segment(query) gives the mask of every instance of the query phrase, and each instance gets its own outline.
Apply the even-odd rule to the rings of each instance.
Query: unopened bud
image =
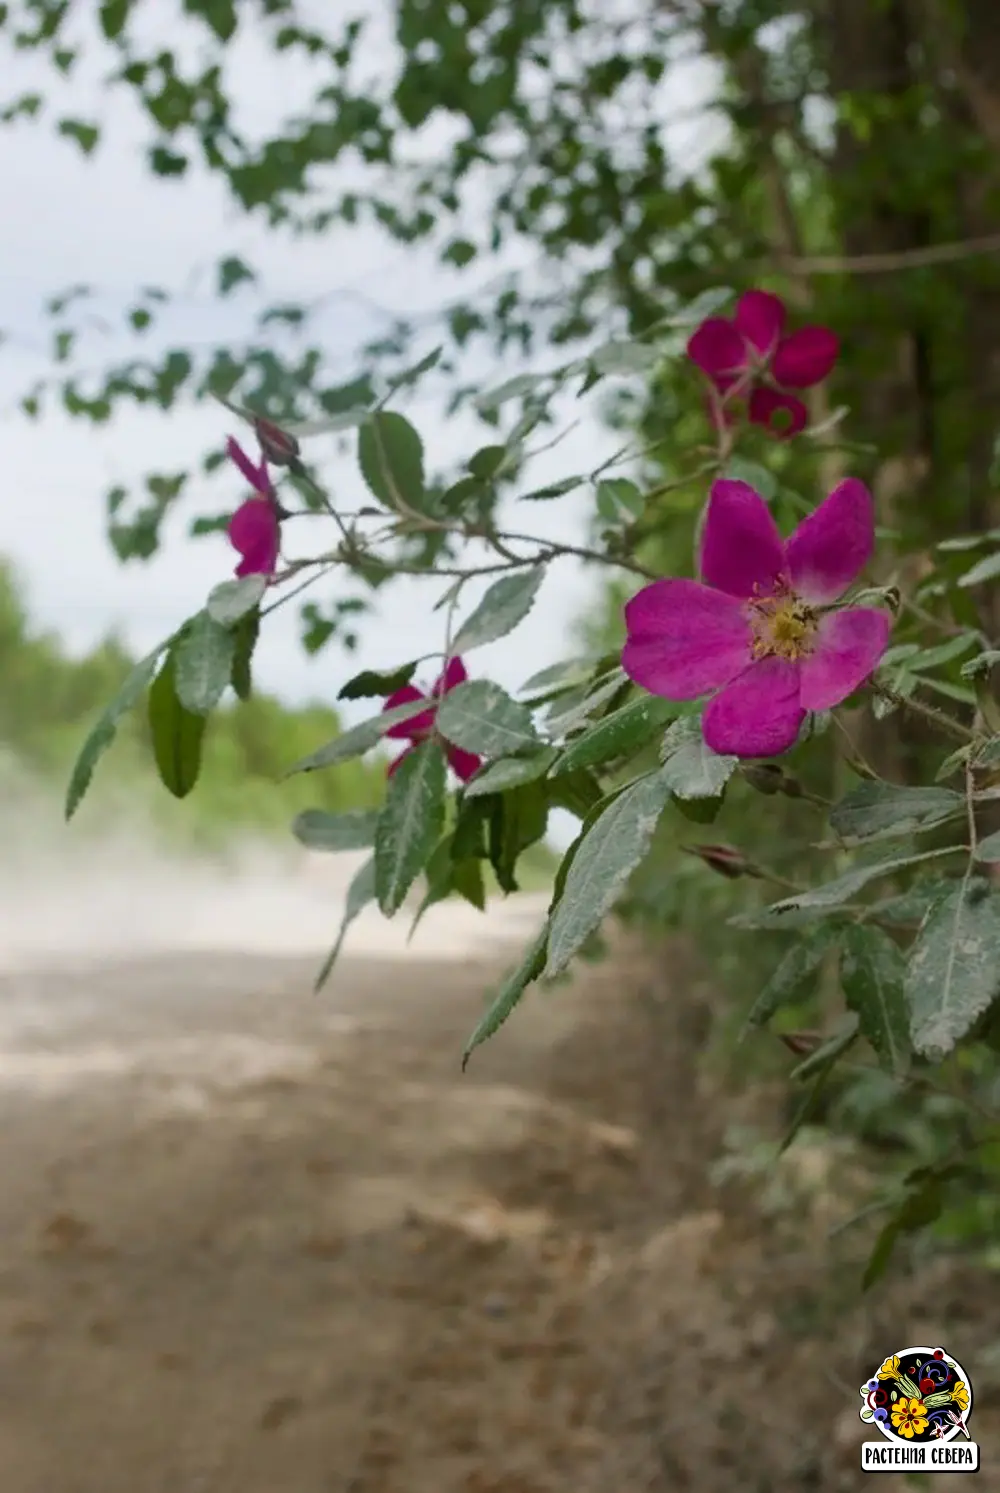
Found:
[[[778,1034],[779,1038],[795,1056],[808,1056],[817,1049],[823,1040],[822,1034],[811,1031],[801,1031],[795,1032]]]
[[[773,764],[749,764],[743,766],[741,770],[744,778],[752,787],[763,794],[772,795],[783,791],[784,774],[781,768]]]
[[[300,450],[299,441],[271,422],[258,416],[254,421],[255,431],[263,456],[275,465],[294,466],[297,462]]]
[[[713,870],[729,879],[735,879],[744,875],[758,875],[757,871],[741,852],[730,846],[714,845],[697,845],[686,847],[688,852],[697,856]]]

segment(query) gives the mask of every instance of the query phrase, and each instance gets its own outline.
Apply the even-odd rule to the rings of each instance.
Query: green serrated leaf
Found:
[[[426,501],[423,448],[419,434],[405,417],[395,412],[379,411],[367,418],[359,430],[358,459],[365,482],[375,497],[390,509],[399,512],[408,508],[422,511]]]
[[[994,649],[988,649],[981,653],[975,658],[963,664],[960,672],[963,678],[972,679],[989,674],[1000,662],[1000,650]]]
[[[631,689],[630,683],[622,670],[616,669],[597,682],[557,699],[546,716],[546,729],[553,738],[561,739],[583,726],[607,706],[612,704],[619,695],[623,695]]]
[[[553,775],[600,764],[637,753],[672,719],[685,710],[686,705],[643,694],[589,727],[559,756],[553,769]]]
[[[921,649],[907,659],[907,670],[912,673],[924,672],[930,669],[944,665],[953,661],[969,651],[978,641],[978,635],[972,631],[968,631],[939,645],[926,649]]]
[[[598,516],[606,525],[613,526],[629,524],[640,518],[645,510],[645,498],[640,488],[633,481],[617,478],[600,480],[596,486],[596,503]]]
[[[148,699],[148,713],[155,762],[162,782],[171,794],[180,799],[186,797],[196,784],[200,772],[206,716],[187,710],[178,697],[176,679],[176,655],[172,650],[150,688]]]
[[[551,805],[562,808],[581,819],[585,819],[597,805],[605,800],[601,785],[595,776],[587,769],[576,769],[569,772],[560,772],[558,776],[549,778],[546,784]]]
[[[370,848],[374,842],[379,813],[373,810],[359,810],[334,813],[317,809],[309,809],[298,814],[292,824],[292,833],[299,842],[311,850],[329,852],[343,852]]]
[[[493,411],[513,399],[525,397],[534,393],[539,386],[548,382],[547,376],[543,375],[519,374],[506,381],[495,389],[477,397],[475,402],[478,409],[485,412]]]
[[[779,915],[799,910],[840,907],[873,881],[888,876],[908,867],[955,853],[956,847],[948,847],[913,855],[900,857],[856,867],[825,884],[781,900],[767,909],[769,915]]]
[[[1000,863],[1000,830],[985,837],[977,843],[975,857],[980,863],[989,864],[995,864]]]
[[[187,712],[202,716],[208,715],[216,706],[231,680],[237,641],[232,631],[215,620],[206,610],[196,615],[180,637],[174,653],[174,675],[178,700]]]
[[[790,1147],[801,1129],[813,1111],[833,1071],[833,1062],[828,1062],[815,1074],[812,1083],[797,1105],[791,1121],[779,1145],[777,1155],[782,1156]]]
[[[631,688],[630,682],[622,669],[613,669],[610,673],[597,681],[557,698],[545,718],[545,729],[553,739],[561,739],[583,726],[613,701],[618,694],[623,694]]]
[[[409,683],[417,669],[419,661],[412,661],[393,671],[380,672],[367,670],[355,675],[342,687],[337,696],[337,700],[351,700],[363,698],[387,698]]]
[[[392,378],[389,382],[389,393],[395,393],[418,382],[424,374],[434,369],[440,361],[444,351],[443,344],[436,347],[417,362]]]
[[[859,1034],[860,1022],[856,1012],[850,1011],[835,1032],[801,1063],[794,1068],[789,1076],[791,1080],[803,1081],[832,1068],[838,1058],[853,1045]]]
[[[800,1002],[809,996],[814,988],[825,958],[839,937],[839,930],[824,925],[811,931],[793,944],[759,994],[747,1016],[744,1031],[764,1026],[782,1007]]]
[[[519,890],[515,875],[517,861],[521,853],[544,837],[547,826],[549,804],[545,786],[536,780],[496,795],[490,815],[488,848],[489,858],[501,890],[507,895]]]
[[[530,696],[555,688],[571,688],[582,683],[592,674],[594,669],[602,660],[598,655],[589,655],[563,661],[547,667],[529,678],[520,688],[518,693]]]
[[[548,501],[565,495],[580,486],[586,479],[580,475],[573,475],[520,495],[519,501]]]
[[[168,639],[161,643],[132,669],[118,693],[102,714],[86,738],[72,770],[65,801],[64,812],[67,821],[72,818],[86,794],[98,761],[113,741],[119,724],[124,715],[136,705],[155,675],[160,659],[173,640]]]
[[[999,551],[980,560],[958,579],[957,586],[964,588],[973,587],[994,579],[1000,576],[1000,551]]]
[[[406,753],[390,779],[385,804],[379,816],[375,839],[376,898],[383,915],[390,917],[398,910],[417,877],[427,864],[443,828],[445,808],[446,761],[440,742],[429,740]]]
[[[375,858],[370,858],[359,869],[352,880],[347,892],[342,922],[335,942],[321,968],[314,983],[314,993],[318,994],[325,984],[338,958],[350,926],[365,908],[375,900]]]
[[[235,645],[231,678],[231,682],[235,693],[242,702],[250,698],[252,688],[252,660],[260,632],[260,612],[248,612],[234,627]]]
[[[208,615],[217,623],[228,628],[258,607],[267,587],[267,577],[255,574],[221,583],[209,595],[206,608]]]
[[[888,935],[876,927],[855,925],[844,931],[840,968],[840,979],[848,1007],[858,1014],[861,1033],[872,1047],[882,1067],[895,1076],[901,1076],[908,1070],[910,1059],[909,1017],[904,991],[906,964],[901,951]]]
[[[717,755],[704,742],[700,717],[686,716],[676,721],[665,733],[661,755],[664,779],[670,791],[677,799],[718,798],[738,765],[737,757]]]
[[[672,794],[671,802],[681,815],[690,822],[702,825],[714,823],[720,812],[724,801],[722,795],[712,798],[682,799]]]
[[[408,944],[412,940],[427,911],[433,906],[447,899],[453,891],[454,861],[454,834],[449,834],[442,839],[432,852],[424,868],[424,877],[426,884],[426,892],[416,912],[407,937]]]
[[[867,781],[855,788],[830,811],[829,822],[839,837],[850,844],[910,835],[931,828],[964,811],[964,799],[960,793],[941,787],[908,787],[881,781]]]
[[[894,1217],[889,1220],[879,1234],[866,1267],[862,1281],[862,1290],[866,1291],[883,1276],[890,1262],[897,1243],[903,1234],[913,1232],[936,1221],[943,1207],[943,1177],[932,1172],[919,1187],[909,1192]]]
[[[554,748],[546,748],[534,756],[519,758],[501,758],[482,769],[464,787],[464,799],[480,797],[487,794],[497,793],[532,782],[545,776],[557,755]]]
[[[915,884],[899,895],[870,904],[869,913],[883,924],[887,922],[897,925],[919,924],[933,905],[953,890],[956,884],[953,879],[942,877],[930,877]]]
[[[386,710],[348,730],[294,765],[284,776],[288,777],[303,772],[312,771],[362,755],[376,746],[391,726],[402,723],[427,709],[426,701],[420,700]]]
[[[528,709],[510,698],[498,685],[486,680],[476,680],[460,684],[444,696],[437,714],[437,728],[446,740],[463,749],[489,759],[513,755],[541,745]]]
[[[590,354],[589,361],[594,370],[601,375],[617,375],[648,374],[660,366],[664,357],[663,350],[637,341],[611,341]]]
[[[1000,905],[981,883],[963,883],[930,908],[910,952],[904,990],[910,1014],[910,1034],[914,1049],[922,1055],[940,1062],[971,1029],[1000,993]]]
[[[474,859],[454,860],[452,868],[452,888],[467,902],[481,912],[486,910],[486,889],[481,861]]]
[[[751,487],[769,504],[778,494],[778,479],[768,468],[759,463],[740,457],[732,457],[727,465],[724,474],[725,479],[743,482]]]
[[[627,880],[645,856],[671,791],[661,772],[655,772],[629,785],[596,819],[582,839],[567,876],[564,893],[551,922],[546,969],[547,978],[560,973],[614,903]]]
[[[463,1072],[474,1050],[494,1035],[506,1021],[522,997],[527,987],[541,976],[545,966],[545,955],[549,930],[547,922],[528,947],[521,961],[504,979],[494,999],[467,1042],[462,1059]]]
[[[528,570],[503,577],[492,584],[470,616],[458,630],[451,647],[453,656],[460,656],[473,649],[498,640],[511,632],[531,610],[545,575],[544,566],[537,566]]]

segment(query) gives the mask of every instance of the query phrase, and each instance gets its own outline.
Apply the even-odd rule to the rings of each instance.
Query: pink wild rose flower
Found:
[[[794,745],[807,713],[830,709],[845,700],[872,674],[887,646],[891,623],[885,611],[861,607],[833,608],[864,568],[875,545],[872,495],[860,480],[845,479],[784,542],[762,497],[745,483],[721,478],[711,488],[699,558],[703,580],[661,579],[642,589],[625,607],[627,638],[621,662],[629,678],[653,694],[682,702],[713,692],[701,723],[705,742],[715,753],[751,758],[779,755]]]
[[[401,763],[417,746],[435,733],[437,705],[442,696],[467,680],[467,672],[461,659],[456,657],[449,660],[445,671],[434,684],[428,697],[411,683],[406,685],[385,699],[383,711],[426,699],[429,708],[389,728],[385,734],[391,738],[408,740],[410,744],[389,766],[388,775],[392,775]],[[467,782],[481,766],[481,758],[445,741],[443,743],[449,764],[462,782]]]
[[[276,571],[280,545],[280,521],[281,513],[265,461],[255,464],[231,437],[227,443],[227,453],[254,490],[256,495],[246,500],[232,515],[227,530],[228,538],[241,557],[234,574],[241,578],[255,573],[272,577]]]
[[[786,307],[779,297],[764,291],[749,291],[740,298],[733,318],[710,317],[698,327],[688,342],[687,354],[709,379],[714,389],[713,409],[726,423],[732,419],[732,402],[746,400],[748,420],[785,439],[803,430],[809,417],[805,404],[789,390],[807,389],[821,382],[831,372],[839,353],[839,342],[833,331],[821,326],[807,326],[785,336]],[[775,426],[775,416],[784,415],[784,427]]]

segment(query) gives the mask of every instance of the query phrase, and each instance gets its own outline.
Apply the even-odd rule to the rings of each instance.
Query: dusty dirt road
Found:
[[[757,1212],[763,1181],[728,1196],[706,1180],[729,1110],[698,1078],[706,1018],[703,996],[674,956],[667,976],[634,950],[531,999],[461,1075],[458,1056],[489,984],[530,935],[540,907],[529,899],[488,920],[437,909],[410,948],[376,919],[363,919],[327,993],[310,993],[318,952],[337,914],[327,882],[278,887],[246,879],[219,889],[194,872],[179,884],[132,873],[107,884],[8,886],[0,911],[0,1118],[0,1490],[4,1493],[605,1493],[851,1490],[860,1485],[857,1383],[898,1340],[946,1340],[975,1363],[991,1329],[966,1279],[921,1294],[908,1279],[874,1311],[864,1300],[845,1312],[826,1301],[820,1230],[804,1243],[798,1226],[831,1188],[811,1181],[776,1223]],[[976,1378],[984,1442],[991,1433],[986,1381]],[[996,1457],[981,1485],[996,1488]]]
[[[10,921],[6,946],[17,955],[0,979],[0,1122],[6,1135],[0,1201],[0,1485],[5,1493],[491,1493],[530,1493],[580,1486],[603,1452],[591,1415],[603,1368],[578,1327],[581,1291],[622,1194],[634,1188],[634,1135],[590,1105],[553,1097],[546,1064],[580,1015],[579,999],[541,999],[462,1075],[458,1058],[487,988],[533,930],[539,907],[530,898],[473,940],[461,918],[431,919],[415,952],[372,919],[320,999],[310,993],[317,958],[205,952],[207,933],[178,920],[190,949],[98,958],[102,924],[85,896],[50,912],[50,945]],[[261,939],[264,911],[245,887],[238,921],[248,944]],[[206,921],[221,942],[236,936],[233,906]],[[136,911],[129,926],[116,919],[120,945],[136,937]],[[278,940],[312,937],[283,923]]]

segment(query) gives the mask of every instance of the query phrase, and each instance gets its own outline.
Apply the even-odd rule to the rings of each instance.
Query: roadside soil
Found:
[[[462,1075],[458,1058],[489,986],[519,949],[509,928],[504,944],[379,957],[372,947],[345,955],[326,993],[311,995],[316,959],[207,952],[38,960],[0,975],[0,1117],[4,1138],[0,1218],[0,1487],[4,1493],[632,1493],[647,1489],[853,1490],[861,1484],[858,1386],[887,1352],[933,1338],[971,1364],[997,1334],[975,1280],[891,1281],[875,1304],[831,1295],[843,1262],[826,1255],[824,1207],[840,1186],[826,1161],[798,1165],[795,1200],[776,1223],[760,1210],[756,1187],[715,1187],[708,1178],[726,1127],[744,1111],[699,1072],[711,1001],[679,955],[651,955],[622,942],[608,961],[529,999]],[[977,1379],[976,1430],[987,1466],[978,1486],[996,1489],[1000,1453],[994,1389]]]

